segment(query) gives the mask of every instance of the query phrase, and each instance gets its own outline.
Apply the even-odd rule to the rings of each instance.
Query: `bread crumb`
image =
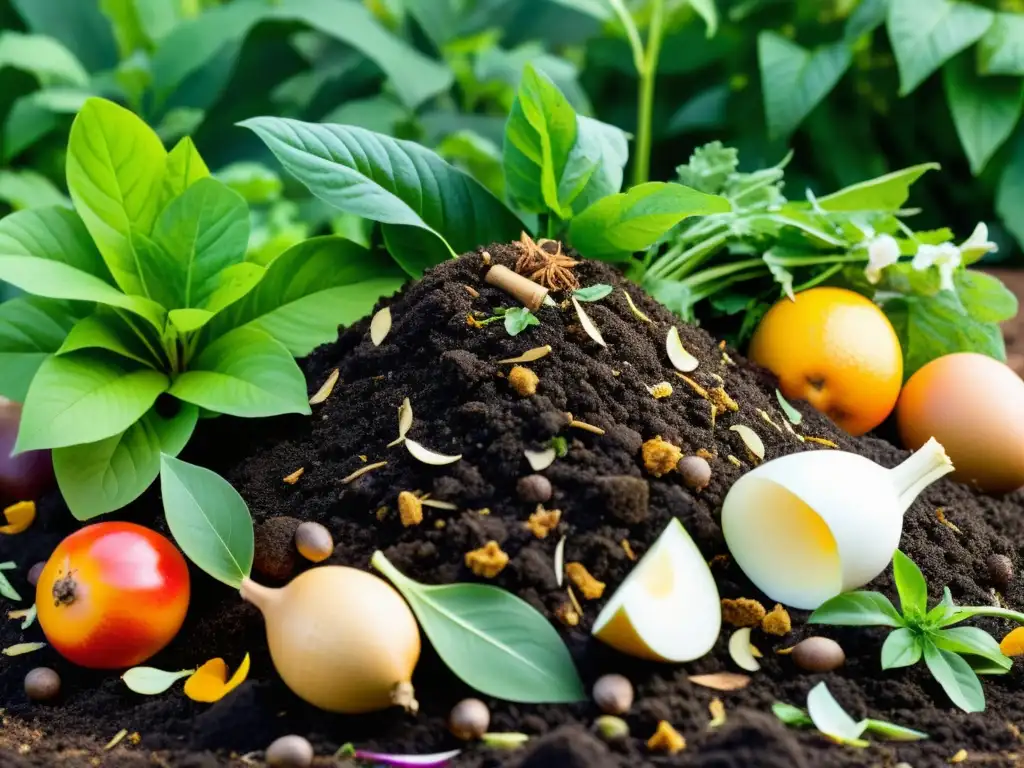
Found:
[[[661,399],[669,397],[673,394],[673,389],[671,383],[663,381],[648,388],[651,395],[656,399]]]
[[[721,386],[711,389],[708,393],[709,399],[717,406],[720,411],[728,410],[735,412],[739,411],[739,406],[728,394]]]
[[[500,547],[496,541],[492,540],[480,548],[466,553],[465,558],[466,565],[475,575],[487,578],[494,578],[505,568],[509,561],[509,556]]]
[[[535,512],[531,514],[525,525],[537,539],[544,539],[559,524],[561,516],[561,510],[546,510],[542,504],[538,504]]]
[[[423,520],[422,501],[409,491],[401,491],[398,497],[398,509],[401,522],[404,527],[408,527],[419,525]]]
[[[606,584],[597,580],[590,574],[582,563],[576,562],[571,562],[565,565],[566,576],[577,586],[584,598],[588,600],[599,599],[603,594],[606,588]]]
[[[538,376],[531,370],[524,366],[515,365],[510,371],[508,377],[509,383],[519,396],[527,397],[536,394],[539,381]]]
[[[570,601],[565,601],[556,608],[555,613],[558,619],[564,624],[569,627],[575,627],[579,624],[580,620],[579,614]]]
[[[675,469],[683,454],[680,448],[664,440],[660,436],[656,437],[643,443],[642,448],[642,458],[645,469],[654,477],[661,477]]]
[[[783,636],[789,633],[792,629],[791,618],[786,609],[780,604],[776,604],[772,610],[761,621],[761,628],[766,633],[778,636]]]
[[[673,755],[683,750],[686,746],[686,739],[666,721],[663,720],[658,723],[657,730],[647,742],[648,749],[652,751],[658,751]]]
[[[738,627],[757,627],[766,616],[766,611],[763,605],[756,600],[744,598],[736,599],[721,599],[722,619],[730,625]]]

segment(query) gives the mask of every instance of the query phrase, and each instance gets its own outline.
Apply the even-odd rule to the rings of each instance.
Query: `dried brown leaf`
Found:
[[[694,684],[716,690],[725,691],[733,691],[743,689],[751,682],[751,678],[747,675],[728,672],[715,673],[689,676],[689,681]]]

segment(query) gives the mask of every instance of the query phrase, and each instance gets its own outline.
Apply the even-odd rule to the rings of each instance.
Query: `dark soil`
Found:
[[[783,638],[753,633],[765,657],[749,688],[728,694],[690,684],[687,675],[735,669],[726,651],[727,627],[711,655],[689,665],[661,665],[631,660],[594,641],[588,632],[601,604],[587,602],[581,626],[566,629],[554,615],[566,596],[555,584],[552,553],[561,534],[567,535],[566,559],[580,561],[613,591],[633,566],[619,542],[626,538],[639,556],[676,515],[709,560],[726,553],[717,518],[726,489],[751,465],[732,424],[745,423],[762,435],[769,458],[796,451],[831,449],[802,442],[766,423],[758,409],[782,424],[772,385],[729,350],[736,365],[725,364],[719,346],[700,329],[679,325],[684,344],[702,362],[692,377],[710,389],[719,374],[740,412],[720,414],[712,431],[709,404],[673,375],[663,350],[670,314],[605,266],[587,262],[575,270],[584,286],[611,282],[617,291],[586,308],[609,344],[604,350],[584,334],[572,309],[541,308],[541,325],[510,339],[500,322],[479,329],[467,325],[467,313],[511,304],[508,296],[482,282],[481,255],[471,254],[437,268],[390,302],[395,324],[382,346],[374,347],[362,322],[304,362],[311,393],[338,367],[342,381],[313,417],[244,423],[223,418],[205,423],[184,458],[224,472],[250,505],[257,524],[280,514],[326,524],[338,545],[329,562],[365,568],[377,548],[409,576],[434,584],[471,579],[463,554],[494,538],[512,557],[495,582],[531,602],[559,626],[586,683],[609,671],[628,675],[638,693],[627,719],[634,738],[613,750],[588,735],[596,712],[594,705],[525,706],[490,700],[493,731],[522,731],[534,738],[517,752],[496,752],[471,744],[454,764],[466,768],[614,768],[651,765],[795,768],[822,766],[939,766],[965,748],[971,764],[1011,765],[1024,748],[1015,726],[1024,726],[1022,671],[984,681],[989,704],[985,714],[967,715],[954,708],[923,667],[882,673],[879,663],[882,630],[822,628],[844,646],[848,664],[829,674],[800,673],[788,658],[772,653],[808,634],[805,613],[793,612],[794,632]],[[417,718],[395,710],[362,717],[329,716],[297,700],[273,673],[259,614],[229,589],[194,571],[193,602],[186,625],[174,643],[150,662],[163,669],[186,669],[217,655],[236,665],[246,651],[254,656],[251,678],[218,704],[196,705],[175,689],[147,699],[129,692],[115,674],[77,670],[49,650],[0,661],[0,700],[5,710],[0,739],[0,766],[208,766],[238,764],[282,733],[308,735],[320,755],[330,755],[344,742],[396,752],[432,752],[459,746],[443,727],[449,707],[470,693],[426,647],[414,679],[422,709]],[[1024,543],[1022,496],[992,499],[942,480],[924,493],[907,514],[902,549],[922,566],[934,601],[946,584],[961,605],[993,601],[985,560],[993,553],[1007,554],[1018,565]],[[931,740],[913,744],[878,743],[861,750],[832,744],[812,732],[787,729],[769,711],[776,699],[802,706],[809,689],[822,679],[855,719],[869,715],[927,731]],[[539,446],[556,434],[569,438],[569,453],[544,472],[555,489],[548,507],[564,510],[559,532],[539,541],[522,525],[535,506],[517,500],[516,481],[530,471],[521,451]],[[39,521],[24,535],[0,538],[0,560],[16,560],[15,586],[29,595],[24,576],[74,525],[56,494],[42,501]],[[676,472],[655,480],[642,469],[640,444],[658,434],[692,453],[703,447],[716,454],[710,486],[698,495],[686,491]],[[882,439],[845,437],[825,418],[806,410],[800,430],[893,467],[907,455]],[[410,436],[441,452],[464,454],[454,466],[430,467],[414,461],[403,448],[385,448],[397,433],[397,407],[408,395],[416,413]],[[495,361],[545,343],[554,353],[530,366],[540,377],[539,393],[526,399],[513,392]],[[52,705],[29,704],[21,689],[24,672],[45,663],[63,675],[64,696]],[[423,525],[403,529],[396,512],[397,494],[406,489],[458,504],[458,513],[427,508]],[[687,738],[687,749],[674,757],[650,755],[644,743],[664,718]],[[713,564],[722,597],[762,598],[733,563]],[[643,478],[650,490],[647,511],[617,507],[617,477]],[[155,490],[122,516],[165,529]],[[37,626],[22,633],[14,621],[0,626],[0,646],[42,638]],[[363,465],[361,457],[389,464],[346,486],[339,480]],[[726,704],[727,724],[711,731],[708,704],[716,695]],[[123,728],[142,737],[106,753],[101,746]],[[645,324],[632,315],[619,288],[626,288],[655,324]],[[1024,591],[1018,578],[1002,597],[1010,607],[1024,608]],[[564,412],[607,431],[603,436],[567,427]],[[676,392],[656,401],[645,387],[668,379]],[[1003,621],[976,622],[1000,638],[1009,628]],[[494,261],[510,264],[515,249],[492,247]],[[888,573],[871,585],[896,598]],[[281,479],[302,466],[306,472],[294,486]],[[935,512],[940,506],[959,532],[940,524]],[[725,459],[731,454],[744,459],[742,469]]]

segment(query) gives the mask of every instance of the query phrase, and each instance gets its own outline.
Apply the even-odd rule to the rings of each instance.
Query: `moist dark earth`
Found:
[[[627,717],[633,738],[611,749],[589,734],[598,712],[592,703],[538,707],[491,700],[492,731],[522,732],[532,737],[524,748],[506,752],[457,742],[444,727],[450,706],[470,693],[426,645],[414,679],[422,711],[415,718],[398,710],[357,717],[326,714],[300,701],[280,682],[271,665],[260,615],[230,590],[193,569],[192,606],[181,634],[149,664],[169,670],[190,668],[219,655],[233,668],[248,651],[254,660],[249,680],[215,705],[196,704],[182,695],[180,683],[163,695],[145,698],[129,691],[114,673],[77,670],[49,649],[0,661],[0,766],[207,766],[260,764],[263,748],[280,734],[299,733],[311,739],[324,766],[343,743],[391,752],[426,753],[466,746],[453,765],[463,768],[615,768],[627,766],[771,767],[942,765],[964,748],[968,764],[1011,765],[1024,758],[1024,672],[984,680],[988,709],[970,716],[954,708],[923,666],[883,673],[878,662],[883,630],[815,628],[843,644],[848,663],[835,672],[810,675],[776,652],[810,633],[804,612],[793,611],[793,633],[779,638],[754,630],[753,641],[764,653],[762,668],[743,691],[719,692],[690,683],[693,674],[736,670],[726,649],[727,625],[712,653],[692,664],[664,665],[630,659],[602,645],[588,634],[603,600],[586,602],[580,626],[568,628],[555,615],[567,596],[556,584],[552,561],[557,540],[566,535],[566,561],[579,561],[608,586],[606,600],[633,566],[620,541],[641,556],[675,515],[709,561],[727,552],[718,523],[725,491],[752,464],[733,424],[747,424],[763,438],[768,459],[796,451],[833,449],[799,441],[785,429],[770,377],[754,369],[699,329],[678,323],[684,346],[701,361],[692,378],[707,390],[721,385],[740,407],[711,419],[711,404],[674,375],[663,346],[673,316],[607,266],[587,261],[574,270],[583,285],[612,284],[614,293],[585,307],[609,345],[604,349],[586,336],[571,306],[541,307],[539,324],[511,338],[499,322],[473,328],[466,316],[515,303],[483,281],[484,258],[479,251],[442,265],[389,301],[395,325],[381,346],[373,346],[364,320],[302,362],[311,394],[338,368],[340,383],[311,417],[249,422],[220,418],[205,422],[182,458],[214,468],[232,482],[250,506],[257,526],[276,515],[318,521],[329,527],[337,546],[329,562],[364,568],[377,548],[408,575],[430,584],[476,579],[464,564],[464,554],[494,539],[512,559],[492,582],[525,598],[558,626],[587,686],[608,671],[627,675],[636,687],[636,701]],[[1024,511],[1020,494],[996,500],[944,479],[923,493],[906,515],[901,547],[922,567],[934,602],[947,584],[959,604],[989,604],[995,599],[985,561],[991,554],[1007,554],[1018,567],[1024,542]],[[926,731],[930,740],[912,744],[876,742],[864,749],[839,746],[810,731],[787,729],[770,712],[774,700],[803,706],[808,691],[822,679],[854,719],[871,716]],[[563,510],[559,529],[541,541],[523,526],[535,505],[518,500],[515,482],[530,471],[522,450],[539,448],[557,434],[568,439],[569,453],[544,471],[555,491],[547,507]],[[27,534],[0,537],[0,558],[19,564],[11,580],[23,595],[31,595],[24,574],[76,526],[58,495],[42,499],[39,517]],[[655,479],[642,468],[641,443],[658,435],[692,453],[702,448],[714,454],[712,483],[699,494],[686,490],[677,472]],[[908,455],[881,437],[851,438],[804,406],[801,434],[827,439],[891,468]],[[409,437],[443,453],[463,453],[457,464],[434,468],[415,461],[403,447],[386,448],[397,435],[397,408],[409,396],[416,416]],[[495,362],[548,343],[554,351],[529,367],[540,377],[537,395],[521,398],[505,379],[510,366]],[[30,704],[21,689],[25,672],[38,665],[53,666],[63,676],[63,697],[51,705]],[[397,495],[407,489],[458,505],[458,512],[426,508],[424,523],[406,529],[397,517]],[[722,598],[765,599],[730,561],[720,557],[712,565]],[[687,749],[672,757],[650,753],[644,742],[665,719],[687,738]],[[165,530],[158,492],[152,491],[117,516]],[[624,477],[641,479],[649,488],[647,509],[625,511],[617,502]],[[23,632],[14,620],[0,625],[0,646],[43,639],[37,625]],[[1016,578],[1000,597],[1009,608],[1024,609],[1024,580]],[[491,246],[492,262],[512,266],[519,251],[513,246]],[[708,705],[717,696],[726,705],[726,724],[711,729]],[[388,464],[346,485],[341,480],[365,463]],[[674,385],[671,397],[655,400],[646,388],[664,380]],[[1002,620],[975,621],[1000,639],[1012,627]],[[567,425],[565,413],[606,431],[601,436]],[[102,748],[121,728],[138,735],[105,752]],[[888,572],[870,586],[897,598]],[[653,323],[640,321],[625,303],[624,289]],[[306,472],[294,486],[282,480],[300,467]],[[938,508],[958,531],[939,522]]]

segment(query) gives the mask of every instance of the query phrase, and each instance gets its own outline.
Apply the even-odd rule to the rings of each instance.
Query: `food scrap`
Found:
[[[30,527],[34,521],[36,516],[36,504],[32,501],[23,501],[7,507],[3,511],[3,515],[8,524],[0,526],[0,534],[4,534],[13,535],[22,533]]]
[[[565,565],[566,574],[570,580],[576,585],[585,599],[590,600],[599,599],[603,595],[606,585],[604,582],[599,581],[593,577],[582,563],[576,562],[570,562]]]
[[[673,389],[671,384],[667,381],[663,381],[647,388],[650,394],[656,399],[663,399],[669,397],[673,394]]]
[[[349,484],[366,474],[370,472],[383,467],[387,465],[387,461],[381,461],[372,464],[368,464],[358,469],[340,480],[341,484]]]
[[[647,742],[647,746],[649,750],[657,752],[664,752],[668,754],[674,755],[686,748],[686,739],[680,734],[665,720],[661,720],[658,724],[656,731]]]
[[[726,714],[725,707],[721,699],[714,697],[709,704],[709,713],[711,717],[709,728],[713,729],[718,727],[726,722]]]
[[[305,471],[305,467],[300,467],[300,468],[291,473],[283,478],[283,482],[290,485],[295,485],[303,475]]]
[[[222,658],[215,658],[205,663],[185,681],[184,692],[191,700],[203,703],[213,703],[221,699],[244,682],[249,673],[250,665],[250,658],[247,653],[232,678],[228,679],[228,666]]]
[[[524,526],[538,539],[545,539],[559,524],[562,512],[558,509],[546,510],[542,504],[538,504],[536,511],[531,514]]]
[[[654,477],[659,478],[674,470],[682,457],[682,450],[677,446],[662,439],[660,435],[643,443],[642,448],[642,458],[645,469]]]
[[[338,381],[340,373],[339,369],[335,368],[331,372],[325,382],[313,396],[309,398],[309,405],[317,405],[326,401],[331,394]]]
[[[761,620],[761,629],[768,634],[779,636],[783,636],[789,633],[792,629],[791,619],[787,610],[780,604],[776,604],[771,612],[767,613]]]
[[[465,564],[475,575],[485,578],[494,578],[505,568],[509,561],[509,555],[502,550],[496,541],[490,540],[484,546],[465,554]]]
[[[580,615],[570,600],[563,600],[555,610],[556,617],[565,625],[569,627],[577,627],[580,621]]]
[[[516,393],[523,397],[527,397],[536,394],[539,382],[539,377],[531,370],[523,366],[515,365],[510,371],[508,375],[508,380],[510,385]]]
[[[763,605],[756,600],[745,598],[721,599],[722,620],[733,626],[740,627],[757,627],[765,617],[767,612]]]
[[[398,505],[399,515],[401,522],[404,527],[408,527],[419,525],[423,520],[422,502],[416,495],[408,491],[401,491],[398,497]]]
[[[628,559],[632,561],[636,561],[637,557],[630,543],[627,539],[622,539],[620,544]]]
[[[961,529],[946,518],[944,511],[944,508],[938,508],[935,513],[939,523],[948,528],[956,534],[962,534]]]

